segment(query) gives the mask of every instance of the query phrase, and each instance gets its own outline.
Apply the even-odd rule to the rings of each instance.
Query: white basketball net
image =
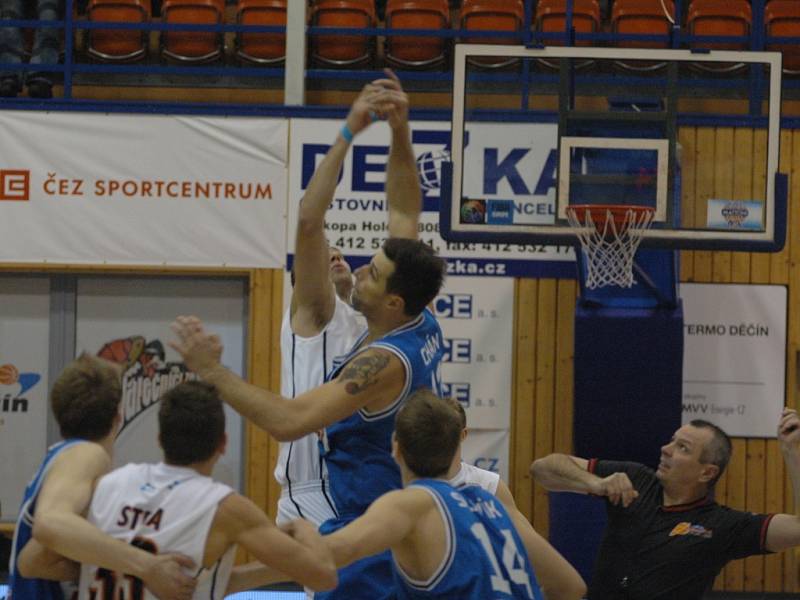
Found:
[[[582,247],[587,267],[585,288],[594,289],[611,285],[630,289],[635,282],[633,275],[633,260],[644,231],[649,227],[653,219],[654,211],[649,209],[643,210],[639,208],[624,210],[624,219],[619,223],[615,220],[614,211],[606,209],[595,225],[591,210],[581,207],[568,206],[566,210],[569,223],[573,227]]]

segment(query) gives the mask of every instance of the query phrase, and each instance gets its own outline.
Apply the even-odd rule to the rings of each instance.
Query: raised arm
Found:
[[[285,573],[289,578],[318,591],[334,588],[337,583],[336,569],[331,554],[314,527],[308,522],[295,523],[289,535],[278,529],[252,501],[238,494],[231,494],[220,503],[212,527],[213,532],[223,532],[230,543],[237,543],[252,554],[262,563],[281,573]]]
[[[550,491],[563,491],[606,496],[613,505],[621,503],[626,508],[639,495],[626,473],[614,473],[604,478],[599,477],[588,471],[588,460],[563,454],[554,453],[533,462],[530,468],[531,474],[538,483]]]
[[[179,317],[172,327],[180,341],[169,344],[181,354],[187,366],[207,382],[216,386],[225,402],[247,419],[280,441],[290,441],[325,427],[356,412],[360,408],[366,407],[373,411],[386,407],[398,397],[405,384],[405,368],[399,359],[389,351],[377,349],[367,349],[351,360],[337,379],[302,394],[290,401],[277,394],[249,384],[219,363],[222,347],[217,336],[206,334],[199,320],[194,317]]]
[[[778,436],[787,472],[792,486],[794,505],[794,514],[777,514],[770,520],[766,535],[765,548],[770,551],[777,552],[800,545],[800,420],[795,410],[786,408],[781,417],[778,428]]]
[[[314,173],[299,206],[294,263],[294,285],[292,299],[292,324],[295,332],[305,336],[316,335],[332,318],[335,305],[335,291],[329,275],[330,263],[328,243],[324,230],[325,214],[334,196],[339,173],[351,142],[340,132],[335,141]],[[373,100],[383,92],[382,88],[368,83],[352,105],[345,124],[351,135],[355,136],[369,126],[377,108]]]
[[[190,600],[194,591],[195,581],[182,571],[182,567],[191,568],[195,565],[188,558],[169,555],[153,555],[106,534],[82,517],[89,505],[96,480],[109,470],[110,458],[100,445],[83,442],[65,450],[55,459],[39,493],[34,519],[33,538],[47,548],[72,561],[91,564],[138,577],[159,597]]]
[[[409,537],[421,515],[433,505],[431,498],[424,490],[404,489],[390,492],[382,496],[372,503],[365,514],[343,528],[323,538],[331,551],[337,567],[342,567],[360,559],[395,547]]]
[[[496,496],[503,504],[524,544],[538,581],[547,600],[580,600],[586,592],[586,585],[576,570],[543,537],[536,532],[528,520],[519,510],[507,485],[501,480],[498,485]]]
[[[420,214],[422,209],[422,195],[416,163],[411,141],[411,133],[408,120],[408,98],[397,77],[391,70],[387,69],[385,79],[375,80],[374,84],[382,86],[388,92],[383,98],[385,104],[382,111],[386,117],[391,129],[392,136],[386,174],[386,193],[389,213],[388,220],[388,230],[391,237],[417,239]]]

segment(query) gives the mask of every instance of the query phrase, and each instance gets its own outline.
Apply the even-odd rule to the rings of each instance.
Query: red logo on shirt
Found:
[[[693,536],[705,538],[711,538],[713,534],[713,531],[707,529],[701,525],[694,525],[688,522],[681,522],[676,525],[669,534],[670,537],[675,536],[691,535]]]

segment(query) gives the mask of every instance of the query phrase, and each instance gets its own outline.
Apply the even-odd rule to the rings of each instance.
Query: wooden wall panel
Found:
[[[280,391],[280,359],[279,338],[282,304],[281,298],[283,273],[279,270],[258,269],[251,272],[250,281],[250,314],[248,364],[249,382],[272,391]],[[277,443],[266,432],[248,423],[246,429],[247,448],[246,469],[248,476],[246,488],[248,496],[274,519],[280,490],[272,475],[277,455]]]
[[[552,451],[570,452],[572,435],[573,324],[576,288],[574,281],[522,280],[517,282],[515,337],[513,449],[515,463],[510,484],[523,510],[532,510],[531,520],[538,529],[546,533],[547,505],[543,491],[531,482],[526,470],[531,460]],[[708,198],[758,199],[764,196],[765,180],[766,131],[736,128],[686,127],[678,131],[682,152],[682,212],[687,225],[705,222]],[[786,250],[778,254],[684,251],[681,256],[681,281],[787,284],[790,292],[787,388],[787,404],[797,406],[799,384],[795,372],[795,358],[800,347],[800,311],[794,297],[800,278],[800,210],[790,210]],[[793,512],[793,501],[777,441],[735,439],[732,463],[718,486],[718,500],[735,508],[757,512]],[[797,561],[793,551],[766,557],[753,557],[729,564],[714,587],[734,592],[745,591],[796,592]],[[800,132],[781,132],[781,171],[790,174],[790,206],[800,201]]]
[[[534,458],[534,411],[537,315],[537,301],[538,281],[529,278],[515,281],[514,353],[512,403],[512,411],[510,461],[510,486],[518,506],[528,519],[532,521],[534,512],[533,485],[529,472],[529,466]]]

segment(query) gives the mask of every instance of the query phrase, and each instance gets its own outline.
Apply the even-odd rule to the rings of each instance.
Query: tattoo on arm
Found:
[[[344,383],[346,392],[351,395],[355,395],[372,386],[377,383],[379,373],[389,364],[389,356],[382,354],[371,354],[361,357],[357,357],[345,366],[340,376],[340,380]]]

